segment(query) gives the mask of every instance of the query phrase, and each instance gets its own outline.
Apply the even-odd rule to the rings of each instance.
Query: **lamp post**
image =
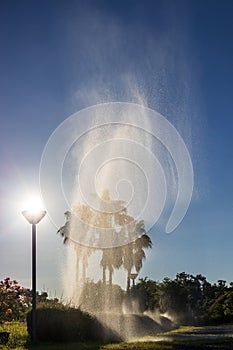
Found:
[[[32,332],[31,336],[32,342],[36,343],[36,226],[42,219],[46,214],[46,211],[42,210],[37,212],[26,210],[21,213],[32,226]]]
[[[135,287],[135,279],[137,278],[138,274],[139,273],[131,273],[130,276],[131,280],[132,278],[133,283],[133,287]]]

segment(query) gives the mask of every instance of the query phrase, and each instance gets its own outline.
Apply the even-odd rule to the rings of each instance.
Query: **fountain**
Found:
[[[60,125],[51,136],[44,151],[41,163],[40,175],[42,192],[49,215],[56,226],[60,228],[58,214],[61,206],[69,209],[66,213],[66,224],[58,230],[67,244],[67,262],[64,275],[65,294],[72,305],[78,306],[95,314],[102,323],[107,325],[118,334],[120,338],[126,340],[145,335],[153,335],[165,327],[170,327],[171,323],[167,318],[159,315],[156,322],[149,314],[145,315],[136,306],[139,301],[130,296],[130,283],[137,278],[145,258],[145,250],[152,247],[150,229],[154,227],[169,233],[173,231],[183,219],[191,199],[193,184],[192,165],[188,151],[181,137],[174,127],[160,114],[141,105],[129,103],[107,103],[88,108],[73,115]],[[49,198],[47,193],[56,193],[56,200]],[[123,278],[127,283],[125,289],[121,289]]]
[[[138,222],[128,214],[122,200],[110,200],[109,192],[105,190],[101,198],[100,204],[97,212],[84,204],[74,207],[72,211],[65,213],[66,219],[66,223],[58,231],[69,246],[75,253],[75,257],[73,261],[73,266],[75,266],[75,278],[72,284],[70,299],[75,307],[79,307],[83,310],[95,316],[105,328],[108,333],[110,328],[117,337],[117,339],[130,340],[136,337],[153,336],[162,330],[171,328],[171,322],[157,313],[156,321],[149,313],[144,313],[140,310],[139,301],[134,295],[135,280],[140,272],[145,255],[145,249],[152,248],[152,243],[150,238],[146,233],[143,220]],[[101,251],[101,256],[99,260],[94,262],[102,269],[102,280],[96,283],[87,279],[88,258],[97,251]],[[113,274],[116,269],[120,269],[122,266],[127,272],[127,284],[125,292],[119,285],[113,283]],[[89,237],[91,247],[82,245],[74,239],[76,232],[83,232]],[[112,208],[112,212],[106,211],[106,203]],[[130,289],[130,283],[132,279],[133,289]],[[110,248],[106,248],[106,243],[110,244]],[[100,242],[105,246],[100,249]],[[98,248],[94,248],[95,244]]]

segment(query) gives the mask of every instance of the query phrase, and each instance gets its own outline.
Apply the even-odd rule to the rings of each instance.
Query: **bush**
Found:
[[[93,313],[98,312],[107,311],[111,310],[112,311],[121,311],[122,307],[123,297],[124,293],[120,286],[116,285],[112,285],[104,284],[101,282],[93,283],[95,282],[87,282],[84,286],[80,299],[80,304],[83,310],[93,312]]]
[[[119,339],[113,331],[104,327],[98,320],[87,313],[80,310],[81,309],[67,308],[45,308],[37,309],[37,337],[38,341],[70,342],[95,341],[114,341]],[[32,335],[32,312],[30,311],[27,316],[27,323],[28,333]]]
[[[0,321],[7,321],[18,320],[23,319],[25,312],[28,307],[28,302],[26,293],[26,289],[20,286],[16,280],[12,280],[8,277],[0,281]]]

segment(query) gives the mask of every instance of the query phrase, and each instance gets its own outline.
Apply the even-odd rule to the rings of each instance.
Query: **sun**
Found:
[[[24,204],[24,209],[22,212],[23,215],[30,224],[34,225],[38,224],[41,220],[46,214],[46,212],[43,208],[42,202],[40,198],[41,197],[31,197],[31,198],[27,200]]]
[[[45,209],[44,208],[44,207],[40,197],[38,196],[33,196],[29,198],[22,204],[22,210],[25,210],[30,212],[31,213],[37,213]]]

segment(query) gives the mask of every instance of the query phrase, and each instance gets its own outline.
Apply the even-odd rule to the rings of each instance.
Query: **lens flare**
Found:
[[[39,196],[33,196],[29,198],[22,204],[22,210],[25,210],[30,212],[31,213],[35,214],[44,210],[44,207],[42,202]]]

